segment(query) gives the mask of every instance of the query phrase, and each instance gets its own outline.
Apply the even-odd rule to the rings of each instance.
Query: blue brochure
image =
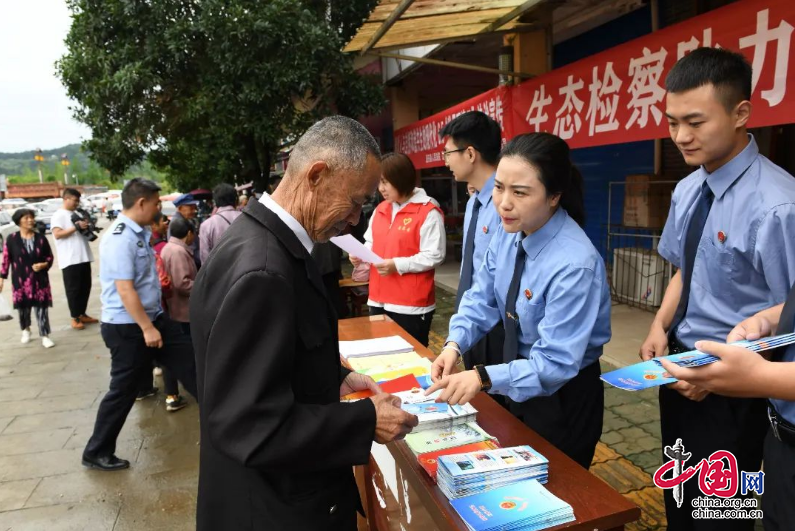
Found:
[[[451,504],[470,529],[476,531],[485,531],[515,529],[530,530],[543,529],[575,520],[574,515],[570,505],[556,497],[534,479],[519,482],[497,489],[457,499],[451,500]]]
[[[657,358],[648,361],[635,364],[601,375],[602,380],[618,388],[631,391],[636,391],[676,382],[678,380],[672,377],[664,368]],[[752,341],[740,341],[731,344],[735,346],[742,347],[754,352],[758,352],[795,343],[795,332]],[[695,350],[667,356],[666,359],[682,367],[697,367],[716,362],[720,358]]]

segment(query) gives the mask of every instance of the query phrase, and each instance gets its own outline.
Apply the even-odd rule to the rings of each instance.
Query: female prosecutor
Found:
[[[545,133],[519,135],[506,145],[500,156],[492,199],[503,225],[493,239],[472,288],[464,295],[458,313],[451,318],[448,341],[432,368],[433,385],[426,393],[444,389],[437,400],[459,405],[468,402],[481,390],[508,396],[510,412],[581,465],[588,469],[601,433],[604,397],[598,361],[604,344],[610,340],[610,297],[603,260],[580,226],[584,223],[582,178],[570,161],[568,144],[556,136]],[[485,335],[502,318],[505,328],[503,363],[452,374],[459,356]]]

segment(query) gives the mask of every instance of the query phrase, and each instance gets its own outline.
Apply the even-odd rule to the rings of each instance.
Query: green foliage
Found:
[[[378,0],[147,0],[67,0],[74,21],[66,41],[68,52],[56,66],[70,96],[79,103],[74,116],[92,129],[92,139],[85,144],[92,157],[116,176],[146,157],[179,188],[209,187],[220,181],[254,182],[263,190],[273,156],[284,141],[297,136],[319,118],[336,112],[354,117],[380,112],[384,102],[379,80],[363,78],[352,70],[352,58],[340,52]]]
[[[85,152],[79,144],[70,144],[56,149],[42,150],[44,161],[40,162],[43,180],[47,182],[63,182],[64,176],[64,168],[61,164],[61,154],[66,154],[70,162],[68,169],[69,180],[70,184],[76,184],[73,175],[79,184],[91,184],[118,188],[118,179],[112,179],[110,173],[104,169]],[[38,169],[40,164],[34,160],[35,150],[15,153],[0,153],[0,174],[6,174],[10,183],[39,183]],[[144,160],[132,166],[121,176],[124,180],[136,177],[143,177],[157,182],[164,186],[165,176],[155,168],[148,160]]]

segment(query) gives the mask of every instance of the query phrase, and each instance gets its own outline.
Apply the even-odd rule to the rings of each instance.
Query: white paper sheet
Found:
[[[333,237],[329,240],[352,256],[371,264],[379,264],[385,261],[380,257],[355,238],[355,237],[349,234],[341,236]]]
[[[413,351],[414,347],[408,342],[400,336],[389,336],[387,337],[349,341],[339,341],[340,354],[345,358],[367,356],[376,356],[386,354],[390,354]]]

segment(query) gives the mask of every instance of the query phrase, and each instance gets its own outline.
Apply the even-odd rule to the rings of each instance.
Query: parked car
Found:
[[[4,211],[0,211],[0,254],[2,251],[2,247],[7,237],[12,234],[19,231],[19,227],[14,223],[11,216],[8,212]]]
[[[30,205],[36,209],[36,222],[44,227],[45,233],[51,231],[51,219],[54,213],[62,207],[63,201],[59,199],[57,200],[47,200]]]
[[[20,208],[29,207],[29,203],[23,199],[19,198],[15,198],[11,199],[5,199],[0,202],[0,210],[4,211],[10,215],[16,210]]]

